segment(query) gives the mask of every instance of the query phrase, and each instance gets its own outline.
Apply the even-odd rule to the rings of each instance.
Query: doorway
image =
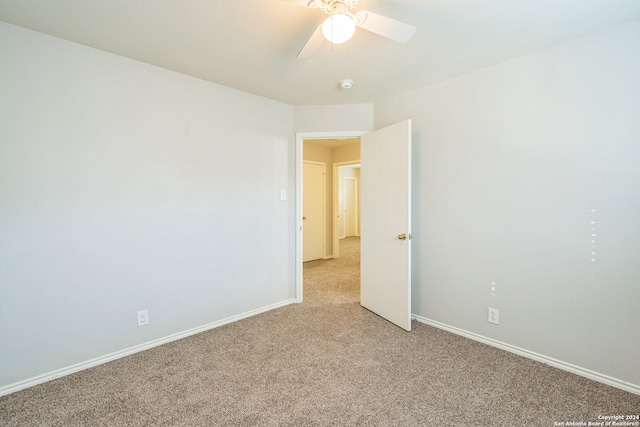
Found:
[[[305,226],[304,199],[304,184],[302,180],[305,162],[312,161],[323,161],[333,173],[326,173],[327,184],[326,237],[325,258],[332,258],[339,257],[340,240],[339,225],[343,215],[340,215],[339,198],[339,166],[359,164],[359,144],[355,155],[346,155],[347,149],[342,149],[355,141],[359,142],[359,137],[367,133],[366,131],[354,131],[352,132],[327,132],[297,133],[296,138],[296,174],[297,178],[296,193],[296,302],[303,302],[303,263],[305,259],[303,248],[304,247],[303,230]],[[356,222],[353,227],[360,227]]]
[[[412,140],[411,120],[405,120],[371,132],[360,132],[352,136],[362,137],[361,157],[366,167],[362,174],[361,205],[361,226],[363,239],[360,254],[360,305],[407,331],[411,330],[411,151]],[[344,133],[303,134],[296,134],[296,252],[296,302],[303,302],[302,234],[302,201],[301,180],[303,145],[306,138],[344,138]]]

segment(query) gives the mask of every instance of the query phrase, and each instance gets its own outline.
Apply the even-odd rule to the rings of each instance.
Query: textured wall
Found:
[[[414,121],[414,279],[413,312],[419,316],[639,385],[640,327],[640,118],[640,22],[635,22],[431,86],[376,105],[376,128],[408,118]],[[500,309],[500,326],[487,323],[487,307]]]
[[[294,197],[279,201],[281,188],[294,195],[294,144],[293,107],[1,23],[0,27],[0,244],[0,387],[77,363],[294,298]],[[136,327],[136,310],[149,309],[150,325],[140,328]]]

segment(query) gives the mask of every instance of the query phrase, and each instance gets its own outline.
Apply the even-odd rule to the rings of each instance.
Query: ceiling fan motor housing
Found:
[[[352,12],[358,6],[358,0],[283,0],[289,2],[295,2],[310,8],[319,9],[325,14],[330,16],[323,23],[319,25],[298,54],[296,58],[307,58],[320,48],[325,39],[334,44],[340,44],[349,40],[355,32],[356,27],[392,40],[399,43],[406,43],[416,31],[416,27],[376,13],[362,10],[356,13]]]
[[[349,12],[357,7],[358,0],[311,0],[308,7],[317,7],[322,10],[326,14],[331,15],[337,11],[339,13]]]

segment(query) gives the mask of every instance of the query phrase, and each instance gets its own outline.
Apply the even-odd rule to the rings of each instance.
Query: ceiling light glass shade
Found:
[[[326,39],[335,44],[342,44],[351,38],[355,31],[355,22],[349,17],[342,14],[335,14],[326,19],[322,26],[322,32]]]

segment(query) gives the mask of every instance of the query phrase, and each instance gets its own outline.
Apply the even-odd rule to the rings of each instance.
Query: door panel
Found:
[[[360,184],[361,230],[361,305],[406,330],[411,331],[411,121],[406,121],[370,133],[361,137],[361,161],[362,167]],[[403,234],[407,237],[404,241],[398,237]]]
[[[326,236],[325,229],[325,167],[322,163],[303,162],[303,262],[325,258],[325,240]]]

